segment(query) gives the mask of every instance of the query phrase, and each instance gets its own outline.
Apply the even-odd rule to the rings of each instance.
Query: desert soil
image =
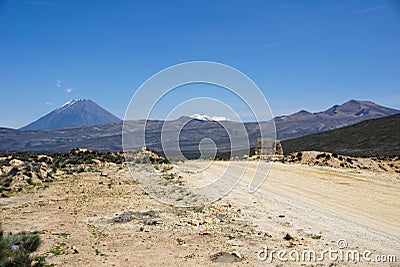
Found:
[[[327,258],[321,262],[282,262],[276,259],[270,264],[257,259],[257,252],[266,246],[271,249],[288,251],[312,249],[317,251],[337,249],[337,239],[346,239],[349,249],[370,250],[373,255],[395,255],[398,263],[357,263],[358,266],[400,266],[400,178],[398,173],[382,172],[289,164],[274,163],[267,179],[255,193],[250,193],[246,190],[256,166],[256,162],[250,162],[240,183],[225,197],[202,208],[180,208],[166,205],[154,199],[142,190],[126,168],[112,164],[105,167],[107,177],[101,176],[99,172],[86,172],[70,175],[62,175],[47,186],[32,186],[0,200],[0,220],[5,231],[38,231],[43,241],[38,255],[46,256],[46,263],[58,266],[271,266],[334,266],[353,265],[354,262],[331,261]],[[207,183],[219,175],[222,169],[227,167],[228,162],[216,161],[201,173],[185,173],[175,169],[169,171],[178,173],[187,184]],[[192,168],[200,167],[205,163],[193,161],[183,163]],[[236,161],[231,167],[240,169],[245,162]]]

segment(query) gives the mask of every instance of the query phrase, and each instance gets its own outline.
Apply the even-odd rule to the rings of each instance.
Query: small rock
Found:
[[[158,221],[157,223],[157,220],[153,220],[147,219],[149,220],[145,220],[142,222],[146,225],[150,225],[149,226],[153,225],[157,225]]]
[[[288,241],[293,240],[293,237],[288,234],[290,233],[286,233],[286,234],[283,238],[283,239]]]
[[[206,218],[205,220],[204,218],[204,223],[208,224],[212,224],[213,223],[212,219],[208,218]]]
[[[103,166],[104,165],[103,162],[99,161],[101,160],[96,159],[92,159],[93,162],[98,166]]]
[[[195,226],[199,226],[200,224],[200,222],[198,220],[194,219],[190,220],[188,223],[191,225]]]
[[[78,254],[79,252],[77,248],[75,247],[77,246],[73,246],[71,247],[73,251],[73,254]]]
[[[32,260],[34,261],[31,262],[31,266],[34,267],[32,266],[37,266],[39,263],[39,261]]]
[[[201,231],[200,231],[199,235],[213,235],[215,232],[215,230],[211,229],[206,229]]]
[[[286,216],[284,215],[279,215],[278,217],[280,218],[284,218]]]
[[[177,218],[178,217],[185,216],[186,215],[185,211],[178,210],[176,213]]]

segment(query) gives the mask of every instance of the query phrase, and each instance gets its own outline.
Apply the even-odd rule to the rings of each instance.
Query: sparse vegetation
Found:
[[[173,173],[168,173],[170,174],[163,174],[162,177],[166,180],[172,180],[177,176]]]
[[[71,235],[68,233],[53,233],[52,235],[58,236],[58,237],[66,239]]]
[[[96,247],[95,252],[95,254],[99,256],[105,256],[105,254],[100,252]]]
[[[50,250],[49,253],[50,253],[55,256],[59,256],[60,255],[68,253],[66,251],[67,246],[64,242],[60,242],[62,243],[59,243]]]
[[[125,160],[122,152],[102,152],[83,149],[74,149],[67,153],[50,153],[45,156],[36,153],[24,152],[13,153],[11,154],[0,153],[0,158],[8,158],[7,160],[5,159],[0,160],[0,166],[9,166],[9,162],[14,159],[15,159],[30,163],[41,163],[43,162],[52,167],[58,169],[66,168],[66,167],[85,164],[86,165],[91,165],[95,163],[94,160],[97,160],[101,162],[110,162],[118,164],[122,164]]]
[[[163,170],[162,171],[162,172],[166,172],[172,170],[173,167],[171,166],[164,166]]]
[[[180,246],[185,244],[185,241],[183,239],[179,238],[176,239],[178,245]]]

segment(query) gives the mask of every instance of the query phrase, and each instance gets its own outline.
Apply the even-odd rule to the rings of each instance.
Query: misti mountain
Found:
[[[114,122],[120,122],[121,120],[117,117],[90,100],[82,99],[78,99],[76,100],[71,100],[55,110],[33,122],[21,128],[21,130],[50,130],[64,128],[74,126],[90,126],[104,124]]]

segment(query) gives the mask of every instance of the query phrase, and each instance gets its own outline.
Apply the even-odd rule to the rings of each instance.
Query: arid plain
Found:
[[[161,167],[182,183],[189,185],[209,182],[231,163],[231,168],[240,168],[247,164],[245,173],[238,185],[227,195],[214,203],[196,208],[178,208],[161,203],[144,192],[137,183],[137,177],[131,175],[125,165],[110,163],[97,163],[97,167],[74,173],[58,175],[53,182],[42,185],[26,186],[20,191],[0,199],[2,228],[7,232],[28,231],[40,233],[43,243],[37,254],[45,258],[47,264],[58,266],[218,266],[222,264],[229,266],[265,266],[271,263],[258,259],[260,250],[266,247],[271,250],[299,251],[314,250],[318,253],[329,248],[338,250],[337,240],[347,240],[346,250],[371,251],[370,259],[374,260],[376,255],[396,256],[397,262],[358,262],[357,266],[399,266],[400,212],[400,184],[399,173],[391,171],[313,166],[295,163],[273,163],[267,179],[255,193],[248,193],[248,185],[257,165],[257,161],[213,161],[205,171],[194,173],[185,173],[166,165]],[[331,260],[327,257],[320,261],[283,261],[274,257],[271,266],[333,266],[354,265],[355,261]],[[185,161],[184,165],[196,168],[204,165],[204,161]]]

